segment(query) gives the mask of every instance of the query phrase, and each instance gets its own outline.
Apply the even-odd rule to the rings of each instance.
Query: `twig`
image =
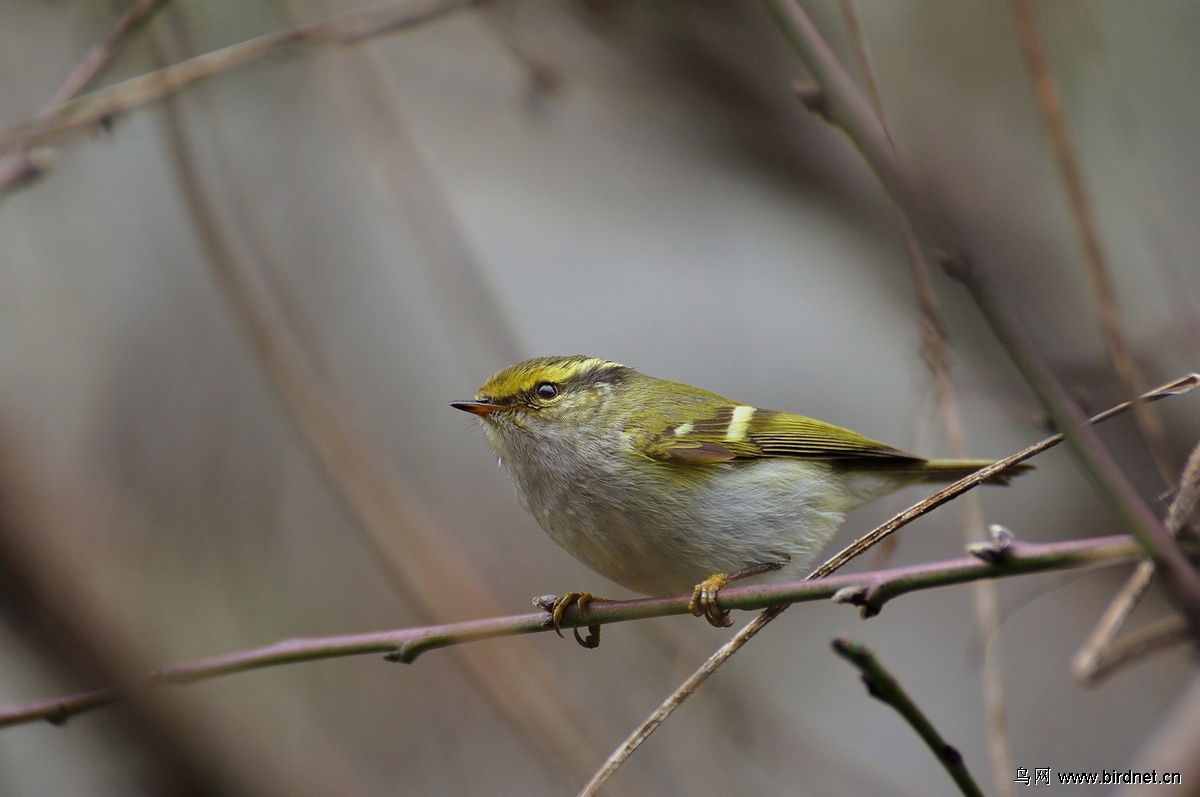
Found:
[[[1163,574],[1169,597],[1200,634],[1200,574],[1188,561],[1149,506],[1143,500],[1094,431],[1087,426],[1086,419],[1018,320],[1003,306],[966,254],[946,235],[916,185],[888,145],[885,133],[841,64],[797,0],[764,0],[783,32],[820,85],[818,112],[849,136],[895,201],[903,207],[918,230],[929,238],[946,272],[964,285],[989,325],[1074,451],[1078,459],[1119,520],[1136,535]]]
[[[1121,323],[1115,287],[1085,186],[1083,173],[1045,52],[1043,48],[1029,0],[1010,0],[1021,41],[1033,78],[1040,109],[1048,127],[1061,181],[1067,194],[1069,208],[1095,295],[1097,313],[1110,359],[1126,396],[1132,398],[1142,390],[1145,379],[1133,355]],[[1133,417],[1146,442],[1165,484],[1173,481],[1175,469],[1168,452],[1165,433],[1159,418],[1151,409],[1134,404]]]
[[[1094,685],[1104,678],[1099,672],[1110,653],[1105,649],[1112,645],[1115,636],[1146,592],[1154,576],[1154,564],[1143,560],[1110,603],[1089,638],[1072,659],[1072,668],[1076,678],[1085,684]],[[1200,444],[1196,444],[1189,456],[1177,491],[1168,511],[1165,524],[1170,534],[1177,535],[1200,501]]]
[[[965,432],[956,392],[951,378],[949,345],[930,271],[915,231],[901,207],[893,204],[919,300],[922,358],[934,379],[938,406],[951,457],[968,458]],[[1013,760],[1006,727],[1005,698],[999,630],[1000,622],[999,602],[995,583],[988,581],[974,583],[972,590],[975,621],[979,638],[984,640],[980,673],[982,698],[987,719],[989,758],[996,794],[1012,797],[1015,787],[1012,778]],[[888,124],[855,0],[842,0],[843,12],[871,103],[893,151],[895,146]],[[969,542],[983,539],[986,535],[982,508],[975,493],[963,496],[960,508],[964,538]]]
[[[877,659],[872,651],[864,645],[852,642],[844,637],[839,637],[832,642],[834,652],[858,668],[862,674],[862,679],[870,695],[895,709],[924,741],[964,795],[971,797],[983,797],[983,793],[969,772],[958,750],[946,742],[934,726],[907,694],[896,680]]]
[[[1141,552],[1135,540],[1126,534],[1108,537],[1050,543],[1006,541],[1002,551],[991,549],[951,560],[819,579],[725,588],[720,593],[723,608],[755,610],[771,607],[754,622],[788,604],[831,599],[861,607],[863,616],[874,616],[888,602],[907,593],[987,579],[1118,564],[1137,559]],[[183,685],[227,675],[286,664],[383,652],[390,661],[410,663],[428,651],[482,640],[554,630],[547,611],[538,612],[430,626],[342,636],[285,640],[271,645],[173,665],[160,670],[124,689],[101,689],[43,701],[0,706],[0,727],[42,720],[61,723],[82,712],[126,698],[133,690],[172,685]],[[581,610],[576,605],[566,609],[561,624],[565,627],[583,627],[689,613],[690,594],[625,601],[594,601]]]
[[[489,3],[481,7],[480,19],[493,30],[499,42],[525,74],[528,97],[532,104],[562,91],[565,80],[561,69],[551,61],[534,52],[521,35],[514,12],[521,7],[516,4]]]
[[[58,107],[79,93],[107,67],[131,33],[144,23],[165,4],[167,0],[135,0],[115,22],[100,42],[93,46],[52,95],[45,107],[34,117],[34,121],[46,121],[56,112]],[[0,196],[13,187],[25,184],[39,176],[49,167],[48,159],[31,153],[29,144],[16,144],[7,150],[0,159]]]
[[[58,134],[107,124],[131,110],[167,97],[199,81],[264,58],[293,50],[354,43],[420,25],[481,0],[410,0],[399,4],[386,4],[350,11],[321,20],[269,34],[200,55],[57,105],[33,118],[0,129],[0,149],[16,146],[30,147]]]

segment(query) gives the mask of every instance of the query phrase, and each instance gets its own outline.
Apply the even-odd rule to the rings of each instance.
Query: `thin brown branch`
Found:
[[[316,376],[327,383],[332,383],[334,374],[320,345],[319,338],[310,318],[302,311],[302,302],[285,263],[268,241],[256,205],[249,196],[231,152],[231,143],[226,132],[229,128],[223,116],[221,104],[213,102],[207,84],[198,85],[195,97],[208,124],[214,144],[212,158],[217,168],[209,171],[221,185],[223,197],[233,212],[225,215],[230,227],[236,229],[236,237],[245,242],[248,252],[245,262],[248,268],[258,269],[264,279],[264,295],[269,295],[280,312],[281,323],[285,324],[297,346],[307,354],[310,366]],[[185,52],[203,51],[203,43],[185,7],[176,6],[171,17],[173,31],[178,37]],[[176,113],[169,98],[165,103],[168,113]]]
[[[809,17],[794,0],[764,0],[764,4],[784,35],[800,55],[817,86],[806,88],[800,95],[806,107],[843,131],[871,167],[895,203],[903,209],[921,241],[942,255],[957,261],[961,259],[959,251],[948,249],[950,238],[941,219],[926,200],[915,177],[909,172],[890,143],[886,130]]]
[[[882,100],[875,74],[869,48],[863,30],[856,0],[841,0],[841,6],[845,20],[872,107],[891,148],[895,151],[895,144],[887,123],[887,118],[883,110]]]
[[[1185,345],[1192,361],[1200,362],[1200,298],[1186,277],[1187,269],[1181,265],[1180,257],[1166,226],[1164,207],[1153,178],[1146,154],[1146,142],[1139,123],[1139,115],[1131,98],[1132,93],[1115,66],[1111,51],[1095,15],[1095,6],[1083,2],[1075,7],[1086,23],[1087,32],[1094,38],[1100,66],[1104,69],[1104,85],[1110,92],[1114,121],[1128,148],[1127,166],[1135,172],[1132,192],[1144,238],[1152,251],[1151,258],[1162,279],[1167,304],[1178,335]]]
[[[1096,487],[1118,520],[1136,535],[1162,575],[1169,599],[1189,620],[1196,633],[1200,636],[1200,571],[1188,560],[1155,513],[1137,491],[1113,455],[1089,425],[1082,411],[1068,394],[1024,329],[1006,309],[999,305],[979,277],[968,270],[960,275],[994,330],[1070,445],[1085,473]]]
[[[481,7],[479,17],[495,34],[499,42],[525,74],[528,96],[531,102],[536,102],[561,92],[564,82],[562,71],[548,59],[534,52],[525,40],[515,13],[521,6],[514,3],[487,3]]]
[[[46,122],[55,112],[58,107],[77,95],[109,65],[129,36],[165,4],[167,0],[135,0],[118,18],[99,43],[93,46],[52,95],[46,106],[34,117],[34,121]],[[25,184],[39,176],[48,168],[50,160],[44,156],[33,153],[29,144],[16,144],[7,149],[0,158],[0,196],[17,185]]]
[[[109,124],[117,118],[141,106],[158,101],[200,81],[265,58],[317,47],[352,44],[366,39],[389,34],[430,22],[480,0],[410,0],[399,4],[386,4],[350,11],[321,20],[272,33],[200,55],[54,106],[36,117],[0,129],[0,149],[16,146],[30,147],[62,134]]]
[[[1022,45],[1030,68],[1040,109],[1049,130],[1052,146],[1091,284],[1095,293],[1096,310],[1110,359],[1127,398],[1138,395],[1146,381],[1134,356],[1122,326],[1115,287],[1088,194],[1073,139],[1038,31],[1030,0],[1010,0]],[[1152,409],[1134,404],[1133,417],[1166,484],[1173,481],[1176,468],[1171,459],[1161,420]]]
[[[879,573],[909,571],[907,575],[896,579],[889,577],[877,578],[877,574],[853,574],[837,577],[809,575],[804,581],[790,584],[787,597],[779,593],[775,599],[777,605],[770,606],[715,652],[617,747],[580,793],[580,797],[594,794],[647,738],[722,665],[768,624],[779,616],[793,601],[790,596],[806,594],[804,587],[820,590],[832,584],[847,584],[832,594],[834,601],[860,606],[863,617],[875,616],[888,600],[911,590],[912,586],[935,574],[936,569],[921,565],[913,568],[900,568]],[[751,608],[756,604],[741,604],[745,596],[777,595],[773,590],[775,584],[721,590],[720,603],[727,608]],[[999,546],[986,545],[974,555],[992,564],[1008,562],[1013,545],[1022,546],[1027,544],[1006,540]]]
[[[888,601],[910,593],[987,579],[1122,564],[1136,559],[1141,552],[1132,536],[1118,536],[1049,543],[1006,540],[1001,550],[993,546],[969,556],[938,562],[800,581],[725,588],[721,592],[721,604],[730,609],[766,610],[738,634],[748,639],[755,632],[746,630],[757,624],[759,629],[789,604],[831,599],[860,607],[862,614],[874,617]],[[149,688],[186,685],[243,672],[288,664],[368,654],[385,654],[387,660],[410,663],[427,651],[479,641],[554,630],[548,611],[412,628],[330,637],[290,639],[265,646],[172,665],[118,688],[107,688],[46,700],[0,706],[0,727],[45,720],[60,724],[83,712],[120,701]],[[581,609],[574,605],[567,609],[560,625],[570,628],[689,614],[690,594],[623,601],[593,601]]]

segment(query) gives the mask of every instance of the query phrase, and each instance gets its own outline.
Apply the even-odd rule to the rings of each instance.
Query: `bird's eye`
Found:
[[[540,382],[535,386],[534,391],[538,398],[545,400],[550,400],[558,396],[559,392],[559,388],[556,384],[549,382]]]

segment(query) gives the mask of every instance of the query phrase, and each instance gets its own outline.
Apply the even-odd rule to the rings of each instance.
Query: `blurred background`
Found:
[[[332,635],[528,611],[531,596],[575,590],[629,597],[556,547],[522,510],[475,423],[446,404],[469,396],[492,371],[528,355],[589,353],[758,405],[808,414],[928,455],[948,454],[921,348],[916,295],[893,209],[847,138],[800,108],[791,86],[806,73],[760,4],[525,0],[465,10],[380,39],[261,60],[55,145],[53,168],[0,203],[0,469],[6,497],[0,703],[48,698],[175,662],[302,636]],[[369,656],[265,669],[78,716],[61,729],[42,722],[2,731],[0,793],[16,795],[241,794],[568,794],[728,634],[686,617],[610,626],[596,652],[545,634],[430,652],[406,666]],[[797,605],[729,663],[615,774],[611,794],[951,794],[952,784],[914,734],[828,648],[838,633],[870,643],[992,792],[971,589],[963,586],[906,596],[866,623],[849,606]],[[890,129],[907,164],[1082,403],[1095,412],[1121,399],[1011,9],[1006,3],[861,1],[858,5]],[[1150,387],[1197,369],[1197,224],[1200,6],[1167,1],[1033,4],[1113,271],[1123,324]],[[1061,770],[1129,769],[1195,671],[1186,649],[1159,656],[1090,691],[1074,683],[1069,661],[1129,569],[1014,579],[999,584],[1003,672],[1013,765]],[[1043,437],[1045,417],[962,289],[935,273],[970,455],[1000,458]],[[125,4],[0,0],[0,120],[10,125],[35,114]],[[134,34],[98,82],[103,85],[354,6],[337,0],[169,4]],[[1063,448],[1037,458],[1038,470],[1006,489],[980,491],[985,519],[1037,542],[1124,532]],[[903,531],[891,564],[954,558],[963,551],[962,515],[951,505]],[[1102,430],[1135,482],[1157,506],[1168,489],[1128,419]],[[1200,435],[1196,397],[1158,404],[1176,467]],[[839,547],[921,497],[912,490],[853,513],[835,543]],[[856,63],[840,3],[804,4],[845,63]],[[1166,612],[1156,587],[1134,621]]]

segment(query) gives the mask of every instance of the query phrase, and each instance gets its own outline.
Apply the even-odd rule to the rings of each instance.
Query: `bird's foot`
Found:
[[[695,586],[689,606],[690,612],[696,617],[704,616],[714,627],[727,627],[733,624],[729,611],[720,607],[717,601],[719,591],[732,582],[783,568],[787,562],[786,557],[784,561],[763,563],[749,566],[732,573],[715,573]]]
[[[709,623],[715,627],[729,627],[733,622],[729,612],[719,606],[717,600],[719,590],[729,583],[730,577],[723,573],[715,573],[695,586],[689,606],[689,610],[694,616],[706,618]]]
[[[561,623],[564,611],[573,604],[580,610],[585,609],[587,605],[596,600],[605,600],[586,592],[568,592],[555,599],[550,609],[553,620],[553,626],[557,634],[562,638]],[[588,629],[587,637],[581,636],[577,627],[572,629],[576,641],[582,646],[589,649],[593,649],[599,646],[601,626],[592,624]]]

